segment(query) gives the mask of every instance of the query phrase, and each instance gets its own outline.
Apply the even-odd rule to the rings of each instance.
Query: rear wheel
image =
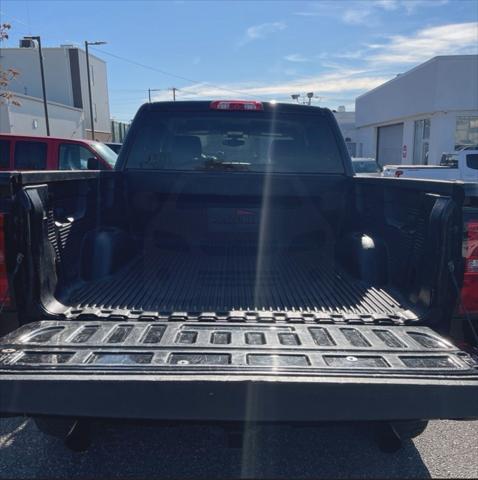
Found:
[[[390,423],[392,429],[397,436],[401,440],[409,440],[415,438],[425,431],[429,421],[423,420],[406,420],[404,421],[394,421]]]
[[[404,443],[405,442],[414,438],[423,433],[429,421],[419,420],[401,420],[399,421],[377,422],[375,431],[376,439],[379,447],[383,452],[390,453],[394,453],[401,449]]]
[[[35,417],[34,421],[38,429],[45,434],[59,439],[63,441],[66,447],[75,452],[83,452],[87,450],[91,443],[90,426],[88,419],[84,419],[80,420],[69,417]]]
[[[67,417],[35,417],[33,420],[40,431],[45,434],[63,440],[65,440],[71,432],[75,427],[77,420]]]

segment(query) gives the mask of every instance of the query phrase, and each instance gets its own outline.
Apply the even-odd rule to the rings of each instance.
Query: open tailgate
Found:
[[[463,418],[478,418],[478,363],[428,328],[418,326],[356,325],[352,324],[213,322],[193,321],[43,321],[24,326],[0,340],[0,414],[35,414],[128,418],[292,421]]]

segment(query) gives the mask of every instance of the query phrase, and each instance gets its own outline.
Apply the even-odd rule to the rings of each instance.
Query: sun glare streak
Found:
[[[270,232],[269,225],[270,219],[271,185],[272,179],[271,175],[272,171],[272,161],[271,157],[272,151],[272,144],[276,127],[276,110],[272,107],[271,114],[272,116],[270,124],[267,165],[265,171],[262,192],[262,196],[259,229],[254,291],[254,308],[262,308],[261,301],[263,283],[267,275],[268,261],[267,249],[270,243]]]
[[[271,163],[272,143],[276,127],[276,111],[273,107],[272,114],[268,148],[268,158],[264,176],[260,217],[254,289],[254,308],[259,309],[264,308],[262,301],[262,289],[267,278],[268,262],[269,257],[267,250],[270,244],[269,213],[271,203],[271,185],[272,161]],[[257,453],[255,450],[253,435],[250,434],[252,429],[255,414],[260,407],[260,399],[255,398],[253,383],[249,383],[246,398],[245,420],[241,466],[242,476],[255,472],[255,460]]]

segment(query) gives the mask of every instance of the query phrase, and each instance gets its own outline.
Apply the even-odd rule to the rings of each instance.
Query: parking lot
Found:
[[[374,441],[369,424],[331,424],[313,428],[296,428],[281,426],[266,426],[254,427],[245,438],[243,448],[228,448],[223,430],[217,427],[189,426],[160,428],[153,425],[94,423],[92,445],[86,453],[75,453],[65,448],[61,442],[41,434],[32,422],[21,418],[11,418],[0,421],[0,478],[7,478],[161,478],[229,478],[233,477],[274,478],[458,478],[472,478],[478,475],[478,422],[435,421],[431,423],[425,433],[413,442],[408,442],[397,454],[382,453]]]

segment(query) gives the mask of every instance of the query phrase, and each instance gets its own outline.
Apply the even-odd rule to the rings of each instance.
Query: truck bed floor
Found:
[[[353,278],[336,265],[321,261],[314,254],[287,254],[267,255],[259,263],[255,255],[216,255],[160,250],[153,255],[139,255],[126,266],[112,275],[98,280],[83,283],[64,293],[60,298],[65,304],[74,308],[92,308],[138,310],[144,311],[225,312],[233,310],[313,311],[342,314],[396,314],[407,308],[396,294],[386,289],[373,286]]]

